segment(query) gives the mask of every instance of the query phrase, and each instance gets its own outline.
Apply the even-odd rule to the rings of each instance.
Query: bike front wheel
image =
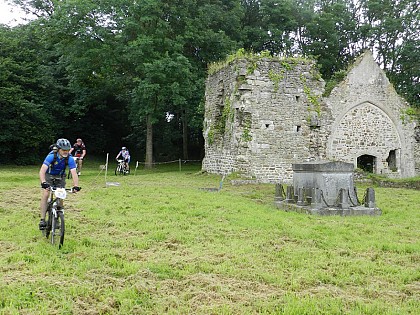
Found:
[[[54,245],[58,244],[58,246],[60,249],[63,245],[64,241],[65,229],[65,225],[64,214],[61,210],[57,212],[57,217],[52,217],[51,238],[51,243]]]
[[[46,226],[44,230],[42,230],[43,235],[48,239],[49,236],[52,229],[52,216],[51,207],[49,204],[48,210],[47,208],[45,223],[46,221]]]

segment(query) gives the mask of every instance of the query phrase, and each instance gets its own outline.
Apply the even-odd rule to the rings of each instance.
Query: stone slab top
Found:
[[[302,172],[335,172],[339,173],[344,172],[354,172],[354,164],[340,161],[310,161],[308,162],[296,163],[292,164],[293,171]]]

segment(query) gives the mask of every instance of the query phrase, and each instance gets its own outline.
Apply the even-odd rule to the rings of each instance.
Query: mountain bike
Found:
[[[115,175],[126,175],[130,174],[130,169],[126,167],[126,164],[124,160],[122,159],[117,160],[118,163],[116,168],[115,171]]]
[[[46,215],[46,222],[47,226],[42,232],[47,239],[51,236],[50,240],[53,245],[59,244],[58,245],[59,248],[63,247],[65,231],[64,209],[62,205],[65,198],[66,200],[67,191],[72,192],[74,190],[63,188],[53,187],[49,187],[49,193],[47,210]]]
[[[74,157],[74,158],[76,165],[76,171],[78,175],[80,172],[80,170],[78,160],[82,158],[79,157]],[[67,179],[71,179],[72,177],[71,171],[69,170],[68,172]]]

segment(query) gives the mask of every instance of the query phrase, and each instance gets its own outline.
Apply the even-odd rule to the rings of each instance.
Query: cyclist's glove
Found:
[[[42,182],[41,184],[41,188],[46,189],[47,189],[51,186],[46,182]]]
[[[81,190],[81,187],[75,186],[72,188],[73,191],[78,192]]]

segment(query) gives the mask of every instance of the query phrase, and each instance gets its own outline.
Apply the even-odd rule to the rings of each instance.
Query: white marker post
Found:
[[[105,182],[107,188],[107,178],[108,162],[109,154],[108,152],[106,157],[105,172]]]

